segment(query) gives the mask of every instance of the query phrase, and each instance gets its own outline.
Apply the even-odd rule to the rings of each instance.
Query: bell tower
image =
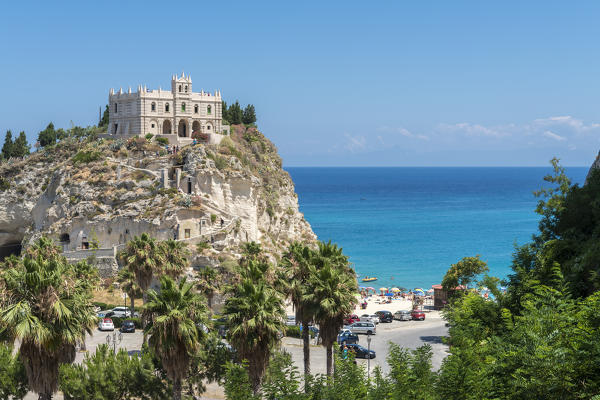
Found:
[[[178,75],[173,75],[171,84],[172,86],[172,92],[174,96],[179,97],[179,96],[190,97],[192,92],[192,81],[190,75],[186,76],[182,71],[181,77],[176,76]]]

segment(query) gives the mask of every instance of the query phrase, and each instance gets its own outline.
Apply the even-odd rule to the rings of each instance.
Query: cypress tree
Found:
[[[30,154],[30,145],[28,144],[26,136],[24,131],[21,131],[18,137],[14,142],[12,152],[12,156],[21,158],[25,156]]]
[[[56,143],[56,132],[54,128],[54,126],[52,122],[50,122],[46,129],[40,132],[38,136],[38,139],[40,146],[45,147],[49,145],[52,145]]]
[[[3,159],[8,159],[12,156],[14,144],[12,138],[12,133],[9,129],[6,133],[5,140],[4,144],[2,148],[1,153]]]
[[[229,121],[232,124],[242,124],[243,114],[240,104],[236,99],[236,102],[230,106],[228,111]]]
[[[109,107],[107,104],[103,114],[98,126],[101,127],[103,127],[108,126],[109,120]]]
[[[224,101],[222,101],[222,119],[228,122],[229,122],[229,117],[227,103]]]
[[[250,104],[248,105],[247,105],[243,112],[243,123],[246,124],[252,124],[256,122],[256,117],[254,105]]]

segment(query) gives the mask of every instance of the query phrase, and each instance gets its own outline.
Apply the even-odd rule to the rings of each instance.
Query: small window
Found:
[[[184,103],[182,103],[181,107],[181,111],[184,112],[185,112],[186,108],[186,104]]]
[[[169,112],[169,103],[166,103],[165,106],[165,112]]]
[[[118,130],[118,125],[116,122],[114,125],[114,133],[116,134]]]
[[[187,239],[188,238],[190,238],[191,234],[191,233],[190,229],[185,229],[184,233],[184,237]]]
[[[211,126],[209,125],[207,125],[207,130],[210,130],[211,128]]]
[[[151,107],[151,111],[154,112],[156,111],[156,103],[154,102],[152,102]]]
[[[117,103],[114,103],[114,112],[117,113],[118,111],[118,107]]]
[[[154,128],[155,126],[155,124],[151,124],[151,127]]]
[[[180,84],[178,90],[181,94],[182,90],[182,86]]]
[[[197,114],[198,114],[199,110],[199,109],[198,105],[195,105],[194,108],[194,113]]]
[[[211,105],[208,105],[207,108],[207,114],[210,115],[211,113]]]
[[[184,91],[185,89],[185,93],[189,92],[188,91],[188,87],[186,84]]]

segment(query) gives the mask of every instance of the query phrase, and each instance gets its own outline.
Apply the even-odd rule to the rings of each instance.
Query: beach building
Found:
[[[150,134],[168,138],[171,144],[192,142],[191,138],[194,131],[210,135],[215,134],[229,134],[229,126],[222,123],[222,100],[220,90],[212,93],[202,91],[193,93],[191,76],[183,73],[180,76],[172,75],[170,90],[149,90],[144,86],[138,86],[137,91],[132,93],[131,86],[125,94],[122,88],[116,92],[112,87],[109,92],[109,120],[108,135],[127,137]]]

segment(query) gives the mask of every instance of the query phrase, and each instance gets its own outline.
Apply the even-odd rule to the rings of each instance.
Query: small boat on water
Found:
[[[378,279],[375,277],[371,277],[367,276],[361,280],[364,282],[368,282],[375,281]]]

